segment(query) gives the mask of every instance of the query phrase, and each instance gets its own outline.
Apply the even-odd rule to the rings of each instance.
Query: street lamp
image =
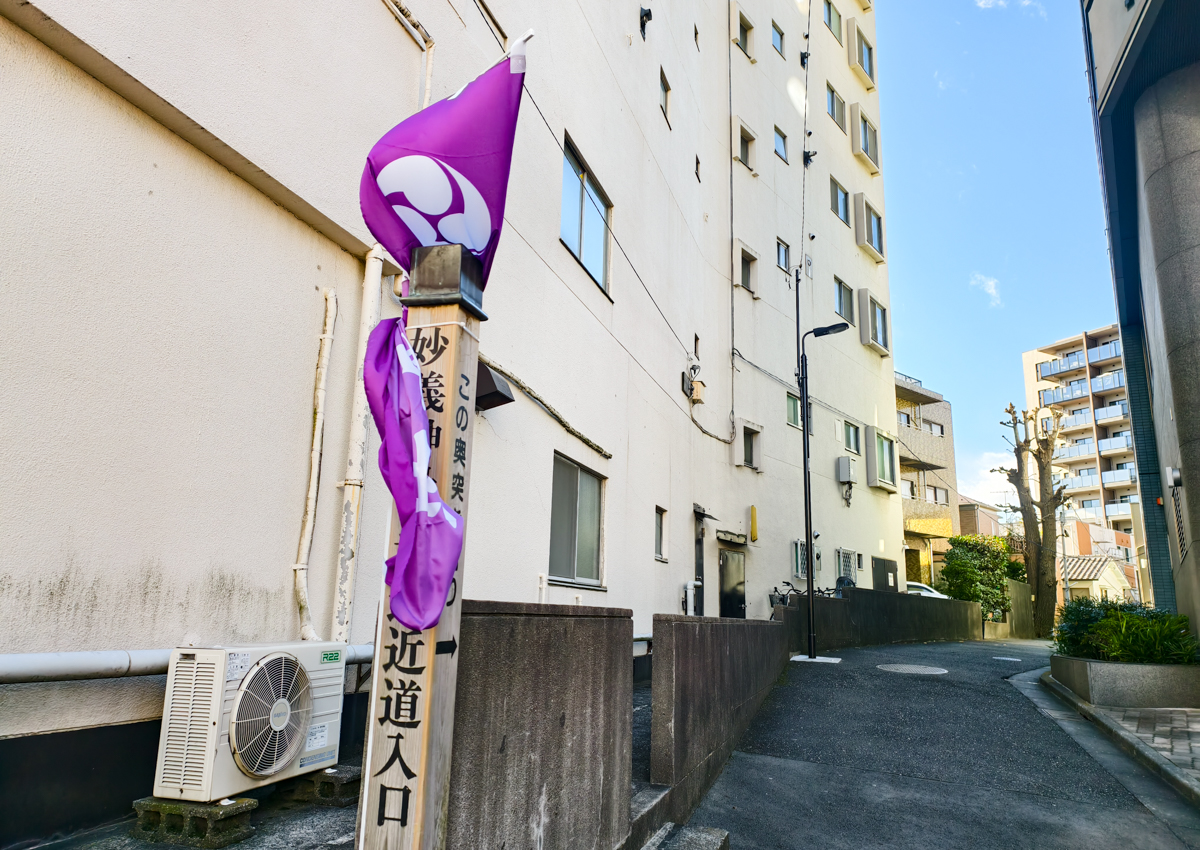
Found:
[[[816,659],[814,560],[813,553],[814,539],[812,523],[810,461],[810,450],[809,387],[805,344],[808,336],[821,337],[846,331],[850,325],[846,322],[820,327],[801,333],[799,318],[799,273],[797,273],[797,328],[799,363],[799,383],[801,395],[801,417],[803,440],[803,480],[805,527],[805,562],[807,578],[808,608],[808,658]]]

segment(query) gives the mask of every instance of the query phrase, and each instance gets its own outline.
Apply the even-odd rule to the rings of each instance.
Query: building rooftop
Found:
[[[1107,565],[1111,563],[1118,569],[1122,569],[1123,565],[1107,555],[1073,556],[1065,556],[1060,559],[1067,580],[1086,581],[1092,581],[1097,580]]]
[[[988,510],[999,512],[1000,509],[997,507],[972,498],[960,493],[958,495],[959,501],[959,505],[975,505]]]
[[[896,397],[918,404],[932,404],[944,401],[944,397],[940,394],[923,387],[921,381],[899,372],[895,372]]]

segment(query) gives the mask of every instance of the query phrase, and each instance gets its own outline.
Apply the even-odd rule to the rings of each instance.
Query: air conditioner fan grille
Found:
[[[231,748],[239,768],[248,775],[261,778],[275,774],[287,766],[297,754],[305,741],[312,710],[311,690],[308,676],[297,658],[285,653],[276,653],[265,658],[248,674],[241,687],[233,707],[229,732]]]

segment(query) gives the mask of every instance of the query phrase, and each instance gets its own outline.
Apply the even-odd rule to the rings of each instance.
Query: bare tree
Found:
[[[1053,631],[1057,594],[1057,509],[1066,502],[1065,487],[1055,487],[1052,475],[1052,459],[1061,428],[1062,412],[1050,408],[1051,416],[1039,420],[1038,411],[1018,411],[1011,403],[1006,410],[1009,419],[999,423],[1012,429],[1016,467],[992,470],[1004,474],[1017,491],[1019,512],[1024,526],[1025,566],[1034,599],[1034,627],[1038,637],[1050,637]],[[1029,475],[1031,458],[1037,470],[1038,486],[1037,500],[1032,495]]]

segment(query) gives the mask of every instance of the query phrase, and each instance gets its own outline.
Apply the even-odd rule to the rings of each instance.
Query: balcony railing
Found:
[[[1105,506],[1105,515],[1110,518],[1117,517],[1130,517],[1132,514],[1131,504],[1127,502],[1125,503],[1111,503]]]
[[[1056,460],[1064,460],[1074,458],[1095,456],[1096,448],[1094,442],[1088,441],[1088,442],[1067,446],[1058,447],[1052,456]]]
[[[1098,376],[1091,380],[1091,387],[1092,391],[1097,393],[1120,388],[1125,387],[1125,376],[1123,370],[1119,370]]]
[[[1098,475],[1085,475],[1081,476],[1054,476],[1054,483],[1063,485],[1067,490],[1092,489],[1099,487],[1101,484],[1101,477]]]
[[[913,384],[917,386],[922,386],[922,381],[897,371],[893,374],[899,379],[905,382]]]
[[[1131,450],[1133,446],[1131,434],[1100,440],[1098,444],[1099,450],[1103,452],[1115,450]]]
[[[1123,401],[1119,403],[1095,410],[1095,418],[1097,423],[1113,419],[1119,419],[1128,418],[1129,411],[1127,402]]]
[[[1064,430],[1092,424],[1092,413],[1089,409],[1088,411],[1071,416],[1065,417],[1061,420],[1061,428]]]
[[[1081,383],[1039,392],[1040,404],[1044,407],[1087,396],[1089,391],[1086,383]]]
[[[1120,339],[1115,341],[1089,349],[1087,358],[1089,363],[1094,363],[1122,356],[1122,349]]]
[[[1103,516],[1101,508],[1097,507],[1082,507],[1070,509],[1067,515],[1069,519],[1077,519],[1084,522],[1093,521],[1099,521]]]
[[[1083,352],[1074,352],[1062,358],[1038,364],[1038,375],[1040,380],[1049,380],[1062,373],[1077,370],[1086,366],[1088,361]]]
[[[1117,470],[1103,472],[1101,476],[1103,483],[1107,486],[1133,485],[1137,480],[1137,474],[1135,469],[1121,469]]]

